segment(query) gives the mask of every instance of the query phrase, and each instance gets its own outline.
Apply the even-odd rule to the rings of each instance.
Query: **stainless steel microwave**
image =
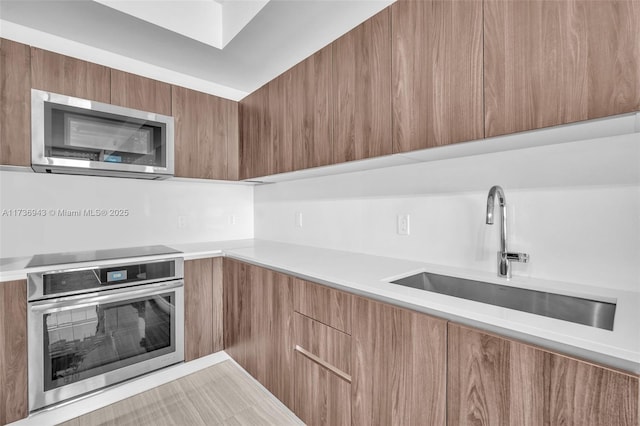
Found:
[[[32,167],[35,172],[74,174],[159,179],[170,177],[174,175],[174,121],[173,117],[32,89],[31,93]]]

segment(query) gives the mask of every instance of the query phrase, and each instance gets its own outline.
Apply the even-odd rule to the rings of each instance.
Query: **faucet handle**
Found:
[[[512,261],[527,263],[529,260],[529,254],[525,253],[506,252],[508,253],[505,253],[506,257],[507,260]]]

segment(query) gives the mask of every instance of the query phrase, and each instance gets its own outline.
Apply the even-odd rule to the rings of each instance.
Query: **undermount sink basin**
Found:
[[[613,331],[613,326],[616,304],[576,297],[519,288],[423,272],[393,281],[392,283],[404,286],[447,295],[488,304],[521,311]]]

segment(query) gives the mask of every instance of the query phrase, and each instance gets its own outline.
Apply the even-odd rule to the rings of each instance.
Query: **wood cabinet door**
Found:
[[[223,279],[224,315],[223,327],[224,333],[224,348],[227,353],[250,374],[255,377],[255,368],[251,368],[256,362],[249,359],[257,356],[251,337],[251,314],[253,296],[250,291],[249,276],[249,265],[225,257],[223,261],[224,275]]]
[[[31,125],[30,121],[31,101],[30,94],[31,82],[30,63],[31,59],[29,46],[9,40],[0,38],[0,165],[31,166],[31,140],[30,133]]]
[[[447,416],[449,425],[560,425],[593,426],[600,425],[629,426],[638,424],[638,377],[621,373],[470,328],[449,323],[448,362]]]
[[[399,0],[391,6],[392,24],[392,83],[393,143],[394,153],[432,147],[470,140],[480,139],[484,136],[483,121],[482,41],[483,33],[482,0]]]
[[[237,103],[232,101],[181,87],[172,86],[172,109],[175,122],[175,175],[181,177],[208,179],[237,179],[237,170],[238,154],[237,150],[238,138]]]
[[[263,268],[225,258],[224,288],[225,310],[224,322],[225,348],[228,354],[289,408],[293,409],[293,297],[291,277]]]
[[[274,173],[274,164],[273,145],[271,133],[271,123],[269,115],[269,85],[265,85],[243,99],[240,103],[240,117],[241,121],[240,146],[240,179],[247,179],[269,175]]]
[[[27,385],[28,381],[27,366],[27,286],[26,279],[0,283],[0,424],[10,423],[26,417],[28,413],[28,402]]]
[[[115,105],[171,116],[172,114],[171,85],[166,83],[129,73],[113,69],[111,72],[111,103]]]
[[[484,50],[485,124],[487,137],[534,129],[633,111],[640,110],[640,44],[637,39],[640,32],[640,3],[634,0],[591,1],[586,0],[566,1],[521,1],[485,0],[484,5]]]
[[[391,154],[392,150],[391,120],[391,35],[390,8],[387,8],[340,38],[332,44],[333,79],[332,83],[333,95],[332,119],[333,123],[333,140],[334,148],[333,163],[337,163]]]
[[[509,425],[516,424],[526,426],[543,425],[543,388],[544,352],[499,337],[486,334],[450,323],[449,330],[448,380],[447,397],[448,425]]]
[[[292,72],[289,70],[268,83],[268,99],[267,110],[269,125],[272,155],[271,166],[272,168],[271,173],[282,173],[289,172],[294,170],[293,159],[293,125],[292,116],[293,112],[292,105],[289,101],[293,88]]]
[[[31,47],[31,83],[33,88],[75,97],[107,103],[111,103],[111,70],[107,67],[37,48]]]
[[[223,334],[222,325],[223,321],[222,270],[222,258],[208,258],[204,259],[184,261],[185,326],[185,362],[219,351],[223,349]]]
[[[291,70],[291,90],[288,101],[291,109],[290,115],[293,143],[293,169],[298,170],[331,164],[333,156],[332,152],[333,148],[331,117],[333,102],[331,94],[332,54],[331,46],[327,46],[295,66]]]
[[[444,425],[446,416],[447,332],[447,321],[360,297],[353,297],[352,319],[352,425]]]

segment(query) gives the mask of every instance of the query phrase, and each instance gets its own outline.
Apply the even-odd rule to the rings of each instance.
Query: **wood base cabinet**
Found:
[[[203,259],[184,261],[184,268],[185,320],[185,362],[214,353],[223,349],[223,315],[222,258],[208,258]]]
[[[470,328],[449,323],[448,363],[447,416],[449,426],[468,425],[512,425],[533,426],[542,425],[609,426],[638,426],[638,377],[615,371]]]
[[[444,425],[446,412],[447,330],[447,321],[360,297],[353,297],[352,320],[353,358],[352,398],[352,425]]]
[[[28,413],[27,376],[27,286],[26,279],[0,283],[0,425],[13,422],[26,417]]]
[[[224,345],[226,352],[248,372],[289,408],[293,409],[293,388],[292,384],[293,374],[293,294],[291,277],[266,269],[229,259],[224,259]]]

